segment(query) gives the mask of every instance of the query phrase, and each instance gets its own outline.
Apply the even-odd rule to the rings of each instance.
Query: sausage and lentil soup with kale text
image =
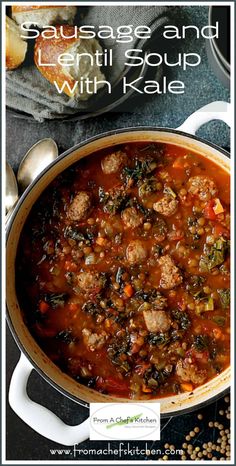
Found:
[[[98,152],[77,162],[54,180],[33,207],[22,232],[17,255],[17,292],[27,325],[40,346],[54,363],[77,381],[105,394],[138,399],[148,399],[191,391],[223,371],[229,364],[230,345],[229,300],[229,233],[230,219],[229,212],[230,190],[229,174],[212,161],[199,154],[171,144],[147,143],[131,143]]]

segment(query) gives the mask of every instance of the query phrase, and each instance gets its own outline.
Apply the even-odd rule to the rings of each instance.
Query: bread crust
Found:
[[[20,35],[20,31],[16,23],[10,18],[6,16],[6,68],[9,70],[13,70],[19,67],[23,62],[25,58],[27,50],[27,43],[22,39]]]
[[[54,5],[47,5],[39,6],[27,5],[21,6],[17,5],[19,6],[12,6],[12,13],[28,12],[34,10],[38,10],[47,9],[49,10],[55,8],[66,8],[66,6]]]
[[[68,5],[64,6],[56,5],[44,5],[40,6],[28,5],[22,6],[12,6],[12,18],[20,25],[25,22],[29,24],[36,24],[40,28],[44,28],[45,25],[66,24],[73,24],[74,19],[77,11],[77,7]]]
[[[34,61],[36,66],[42,75],[52,84],[56,81],[60,88],[63,84],[66,79],[71,89],[72,89],[76,81],[69,73],[65,73],[62,66],[58,62],[58,58],[60,54],[65,53],[76,43],[80,44],[81,40],[80,38],[65,38],[61,36],[60,31],[60,26],[56,26],[57,34],[60,37],[48,39],[43,37],[42,34],[37,38],[35,42],[34,55]],[[69,36],[73,34],[75,27],[66,25],[63,29],[64,34]],[[43,63],[52,63],[56,66],[47,66],[39,65],[39,50],[41,50],[41,59]],[[64,87],[64,91],[69,97],[73,97],[75,94],[70,92],[67,87]]]

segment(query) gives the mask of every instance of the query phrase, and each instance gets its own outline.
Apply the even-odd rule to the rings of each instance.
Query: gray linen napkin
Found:
[[[7,72],[6,83],[6,100],[8,107],[31,114],[36,120],[41,122],[47,119],[61,118],[75,114],[78,112],[88,112],[92,110],[94,103],[101,101],[104,94],[100,90],[100,95],[94,96],[87,101],[77,101],[57,92],[54,86],[47,81],[40,73],[34,65],[24,65],[16,70]],[[133,25],[133,28],[139,25],[147,25],[151,28],[152,34],[151,43],[155,43],[154,50],[158,51],[158,36],[162,27],[169,22],[169,13],[167,7],[159,6],[94,6],[87,8],[82,8],[82,14],[77,24],[81,24],[94,25],[96,30],[100,24],[111,26],[116,31],[117,26],[126,25]],[[115,39],[107,39],[103,41],[103,48],[112,48],[113,52],[113,66],[104,70],[107,79],[114,85],[124,71],[125,51],[131,48],[138,48],[143,49],[147,48],[149,44],[142,40],[134,38],[132,42],[126,43],[117,43]],[[160,68],[158,74],[160,77]]]

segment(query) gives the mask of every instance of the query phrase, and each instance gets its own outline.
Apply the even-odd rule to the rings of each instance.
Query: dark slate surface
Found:
[[[201,53],[202,63],[198,68],[184,72],[173,68],[169,74],[174,79],[185,80],[186,92],[183,96],[167,95],[152,97],[146,97],[135,103],[130,103],[121,112],[117,112],[80,122],[48,122],[41,124],[16,118],[11,114],[7,114],[7,158],[16,170],[22,157],[32,144],[41,138],[50,137],[55,139],[61,151],[93,135],[112,129],[137,125],[151,125],[177,127],[194,111],[206,104],[215,100],[229,100],[229,93],[216,78],[209,67],[206,56],[204,39],[197,40],[192,37],[183,44],[175,44],[174,55],[180,51]],[[52,442],[45,439],[34,432],[15,415],[7,403],[7,460],[64,460],[75,459],[73,453],[51,454],[49,449],[62,448]],[[208,428],[208,421],[218,419],[218,411],[226,406],[223,397],[218,401],[200,410],[204,417],[202,421],[197,421],[197,412],[162,421],[162,442],[155,442],[154,448],[163,448],[165,443],[173,444],[180,449],[187,433],[198,424],[201,432],[194,439],[195,445],[201,445],[206,441],[216,441],[216,430]],[[44,381],[37,373],[33,373],[30,379],[29,392],[33,399],[50,408],[69,424],[76,424],[87,417],[87,409],[79,406],[57,392]],[[224,147],[229,146],[229,130],[222,122],[213,122],[201,128],[198,134],[202,137]],[[208,8],[195,6],[178,8],[177,13],[177,19],[178,23],[193,24],[200,26],[207,24]],[[7,336],[7,389],[14,368],[20,353],[8,331]],[[82,443],[80,448],[106,447],[106,442],[87,442]],[[149,457],[134,454],[129,460],[152,459],[157,459],[160,455]],[[96,460],[96,456],[80,456],[80,460]],[[144,443],[130,442],[130,446],[137,446],[141,448]],[[103,458],[110,461],[115,458],[111,455]],[[114,448],[117,444],[113,441],[110,445]],[[127,460],[127,456],[123,455],[120,459]],[[153,444],[148,441],[148,448]],[[180,458],[172,456],[168,459]]]

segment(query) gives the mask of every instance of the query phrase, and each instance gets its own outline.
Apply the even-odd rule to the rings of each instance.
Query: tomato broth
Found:
[[[230,343],[229,301],[230,297],[229,247],[230,229],[230,175],[212,161],[197,153],[172,144],[154,143],[130,143],[97,152],[79,161],[56,178],[43,193],[32,209],[21,234],[16,261],[16,282],[18,297],[26,324],[42,349],[62,370],[79,382],[106,394],[137,399],[151,399],[193,390],[217,375],[229,365]]]

